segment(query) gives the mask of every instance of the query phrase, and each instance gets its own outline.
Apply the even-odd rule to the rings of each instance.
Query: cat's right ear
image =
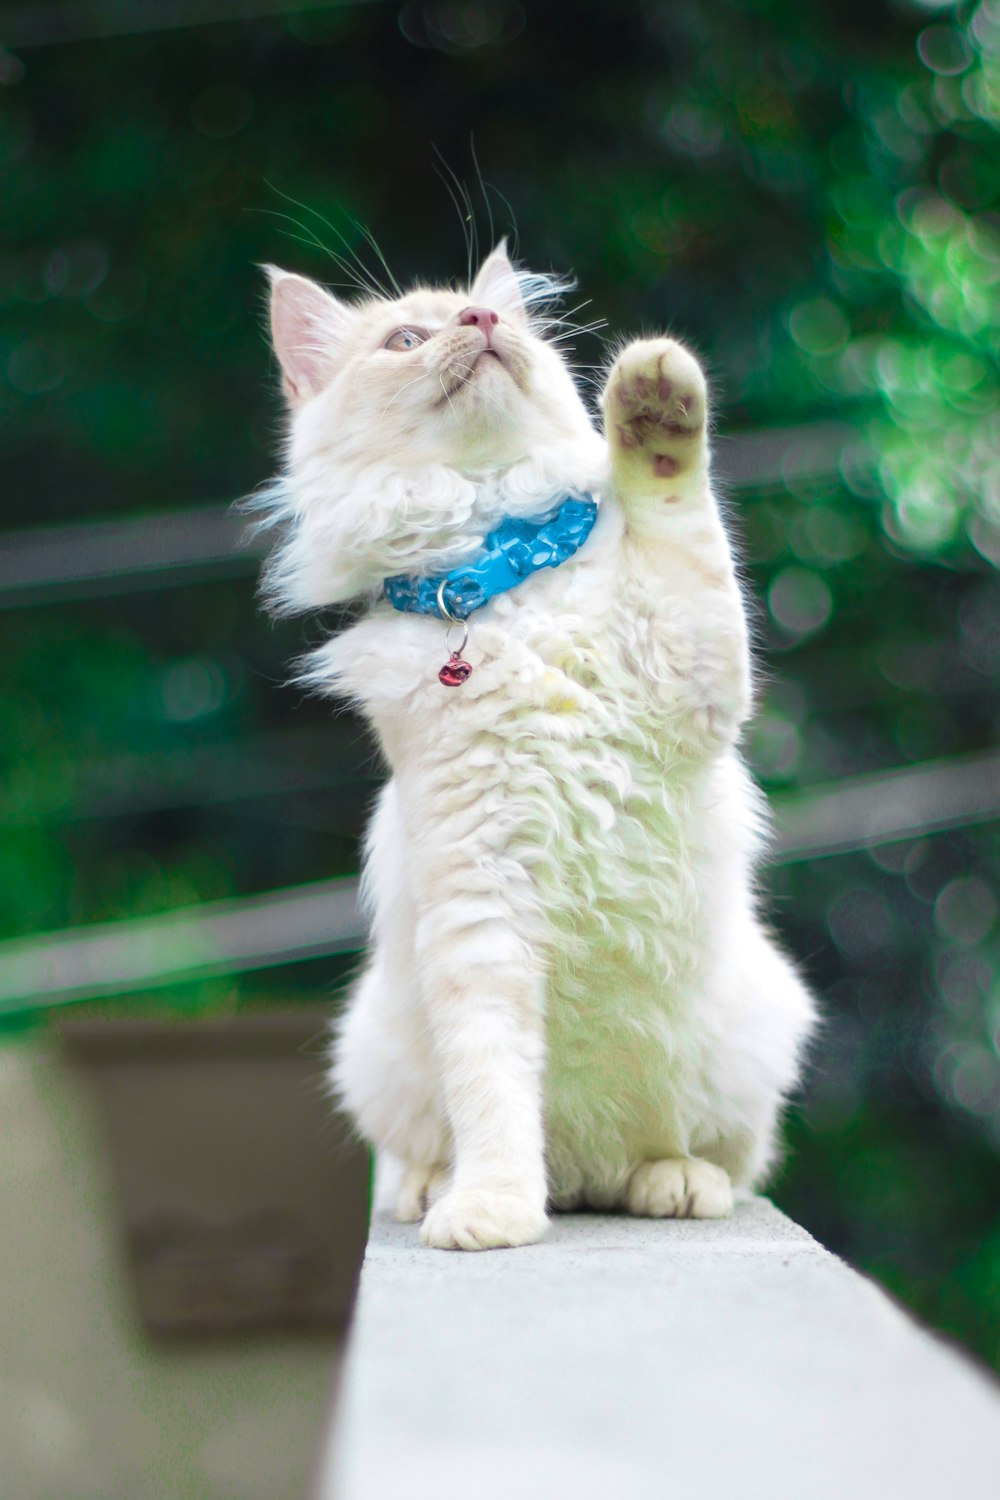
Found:
[[[524,322],[528,315],[518,276],[507,254],[506,239],[502,238],[481,266],[470,288],[471,302],[493,309],[497,309]]]
[[[352,310],[311,280],[267,264],[263,267],[270,280],[270,322],[273,347],[282,369],[284,391],[290,404],[299,405],[323,389],[336,371],[353,318]]]

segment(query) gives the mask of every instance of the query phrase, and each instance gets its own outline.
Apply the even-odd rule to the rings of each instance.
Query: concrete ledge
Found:
[[[599,1216],[558,1217],[543,1244],[515,1251],[465,1255],[421,1250],[414,1229],[376,1218],[367,1255],[335,1433],[325,1458],[315,1500],[460,1500],[612,1500],[664,1496],[674,1500],[886,1500],[995,1499],[1000,1468],[1000,1386],[914,1323],[867,1280],[852,1272],[764,1199],[740,1203],[733,1219],[718,1223],[656,1222]]]

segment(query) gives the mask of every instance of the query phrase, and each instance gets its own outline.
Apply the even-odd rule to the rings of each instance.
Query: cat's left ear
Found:
[[[350,308],[312,281],[270,265],[263,267],[269,278],[271,290],[270,315],[272,342],[282,370],[284,392],[290,404],[296,406],[318,393],[329,383],[338,368],[354,317]]]
[[[474,304],[492,309],[509,317],[525,321],[528,315],[517,274],[507,254],[506,240],[502,239],[483,263],[470,289],[470,296]]]

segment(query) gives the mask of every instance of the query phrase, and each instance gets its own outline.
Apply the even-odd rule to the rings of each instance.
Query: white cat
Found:
[[[325,692],[352,697],[375,727],[391,770],[369,832],[364,885],[373,928],[370,962],[350,1001],[334,1047],[334,1083],[365,1138],[403,1164],[397,1217],[422,1222],[425,1245],[465,1249],[525,1245],[544,1233],[547,1207],[623,1208],[634,1215],[716,1217],[730,1213],[734,1186],[758,1184],[774,1158],[777,1119],[813,1018],[810,996],[758,916],[753,871],[762,847],[763,806],[736,749],[752,693],[746,624],[729,545],[710,486],[704,375],[692,354],[671,338],[640,339],[621,350],[603,392],[605,436],[599,436],[563,362],[533,311],[551,287],[513,268],[501,244],[466,291],[424,289],[349,305],[302,278],[272,270],[272,331],[291,411],[287,474],[264,501],[285,533],[265,576],[273,607],[290,612],[357,598],[367,605],[358,622],[311,655],[306,679]],[[434,615],[400,612],[383,596],[386,577],[433,578],[480,557],[505,518],[543,518],[568,495],[600,502],[592,534],[567,561],[534,572],[471,615],[470,678],[445,687],[438,674],[460,632]]]

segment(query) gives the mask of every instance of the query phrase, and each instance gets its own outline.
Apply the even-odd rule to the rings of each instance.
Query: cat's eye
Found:
[[[407,327],[398,329],[391,334],[384,344],[384,349],[400,352],[407,352],[417,347],[428,339],[430,335],[427,329]]]

